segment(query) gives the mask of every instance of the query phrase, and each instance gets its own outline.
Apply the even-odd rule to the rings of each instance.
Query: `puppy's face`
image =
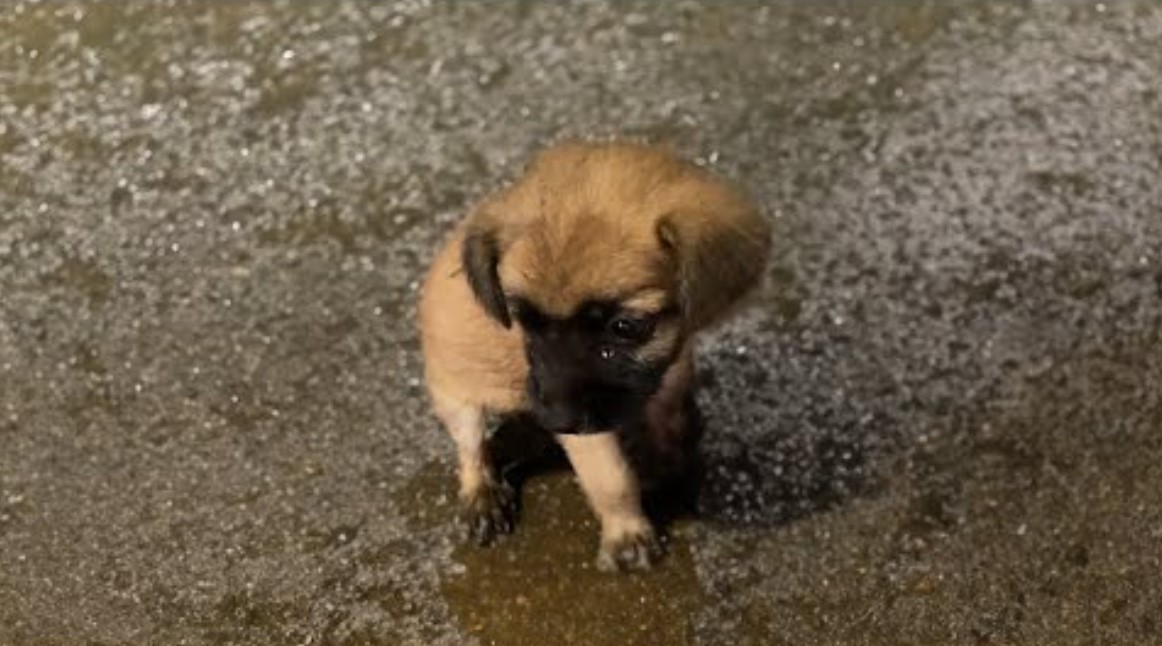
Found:
[[[638,239],[631,230],[615,228],[601,218],[587,215],[569,218],[567,222],[534,222],[510,247],[500,267],[499,275],[511,319],[523,330],[529,371],[528,394],[534,415],[547,428],[555,431],[605,429],[620,426],[636,415],[645,399],[655,392],[684,337],[678,308],[671,260],[656,239]]]
[[[528,399],[533,414],[544,427],[556,432],[604,431],[634,420],[691,334],[715,319],[755,281],[768,251],[768,228],[752,206],[722,183],[662,152],[637,146],[572,144],[555,148],[542,155],[516,185],[482,205],[470,221],[463,248],[463,262],[469,282],[480,303],[503,326],[519,325],[523,333],[528,367]]]

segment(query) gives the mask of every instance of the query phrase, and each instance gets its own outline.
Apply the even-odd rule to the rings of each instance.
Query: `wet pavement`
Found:
[[[13,3],[0,8],[0,644],[591,644],[1162,644],[1162,7],[1154,3],[779,3],[413,3]],[[413,318],[417,282],[437,242],[471,202],[516,172],[534,150],[557,136],[612,134],[668,143],[741,182],[762,202],[779,235],[767,285],[744,316],[704,341],[700,379],[709,472],[696,515],[670,526],[670,556],[647,575],[613,577],[595,572],[596,527],[567,472],[531,477],[518,534],[491,550],[463,546],[456,527],[450,443],[426,409]]]

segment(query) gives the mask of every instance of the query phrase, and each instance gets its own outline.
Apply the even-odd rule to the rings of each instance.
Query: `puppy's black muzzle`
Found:
[[[591,434],[616,430],[637,417],[636,413],[645,405],[645,399],[628,391],[596,383],[581,382],[561,388],[545,388],[545,384],[535,377],[530,377],[528,385],[529,399],[531,403],[531,415],[538,425],[554,434]]]
[[[629,370],[596,355],[594,342],[580,330],[569,335],[556,332],[529,334],[525,350],[529,368],[527,390],[531,416],[545,430],[559,434],[590,434],[616,430],[638,418],[647,399],[658,387],[664,370],[663,366]]]
[[[534,374],[528,380],[528,391],[532,416],[539,425],[550,432],[560,434],[577,434],[584,433],[587,420],[584,409],[579,406],[580,393],[574,393],[556,380],[547,380]]]

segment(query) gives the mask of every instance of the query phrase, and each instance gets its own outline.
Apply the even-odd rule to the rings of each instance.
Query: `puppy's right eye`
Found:
[[[609,326],[609,330],[618,338],[628,341],[639,342],[648,338],[653,333],[653,325],[651,319],[640,318],[618,317],[610,321]]]

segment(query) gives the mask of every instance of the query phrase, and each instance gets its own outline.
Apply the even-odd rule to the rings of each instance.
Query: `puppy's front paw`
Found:
[[[646,570],[661,557],[663,550],[652,527],[646,519],[636,519],[631,522],[604,533],[596,564],[600,570],[608,571]]]
[[[480,485],[474,492],[462,496],[462,516],[466,526],[468,540],[482,546],[489,545],[500,535],[509,534],[513,531],[516,515],[516,496],[512,487],[503,482]]]

